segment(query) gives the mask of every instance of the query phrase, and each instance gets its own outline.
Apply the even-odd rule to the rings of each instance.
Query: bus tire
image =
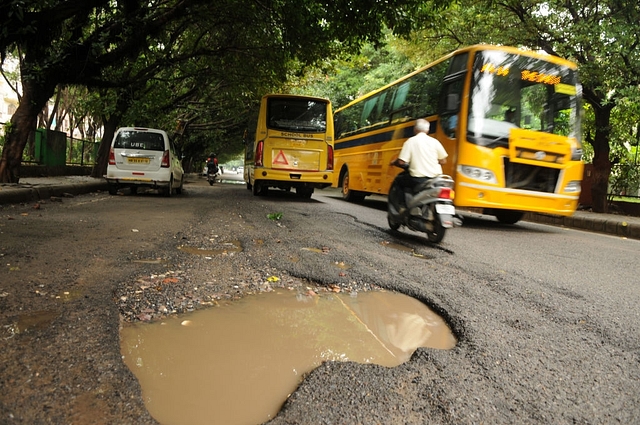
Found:
[[[522,219],[525,213],[519,211],[509,210],[495,210],[495,216],[498,221],[503,224],[507,224],[512,225],[516,223]]]
[[[254,196],[266,196],[268,193],[267,188],[257,181],[254,181],[254,183],[252,187],[252,192]]]
[[[356,191],[350,189],[349,184],[350,178],[348,168],[344,174],[342,180],[342,198],[347,201],[352,202],[356,202],[364,200],[365,195],[360,192]]]
[[[309,199],[311,198],[313,193],[314,193],[314,188],[296,188],[296,195],[301,198],[305,199]]]

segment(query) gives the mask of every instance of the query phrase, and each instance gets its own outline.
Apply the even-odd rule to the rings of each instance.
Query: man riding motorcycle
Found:
[[[399,155],[391,164],[405,170],[395,177],[402,191],[392,190],[388,195],[396,205],[400,205],[399,213],[403,214],[406,209],[405,192],[411,191],[412,188],[426,181],[443,173],[441,165],[445,164],[448,154],[440,142],[427,134],[430,128],[429,122],[423,119],[418,119],[414,127],[414,135],[405,141]]]

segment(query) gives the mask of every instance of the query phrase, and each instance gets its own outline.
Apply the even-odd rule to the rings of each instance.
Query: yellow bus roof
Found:
[[[330,99],[322,97],[305,95],[290,94],[280,93],[271,93],[267,94],[262,97],[263,99],[267,98],[280,97],[294,98],[305,99],[312,99],[314,100],[330,102]]]
[[[527,56],[547,61],[576,70],[578,66],[574,62],[543,52],[539,52],[508,46],[502,46],[486,44],[477,44],[456,50],[428,64],[423,66],[416,70],[394,81],[361,96],[335,110],[336,113],[347,107],[359,102],[376,94],[419,73],[455,55],[465,52],[489,50],[497,50],[520,55]]]

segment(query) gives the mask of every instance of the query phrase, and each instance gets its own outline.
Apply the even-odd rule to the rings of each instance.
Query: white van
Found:
[[[139,187],[146,187],[157,189],[166,196],[170,196],[174,192],[181,195],[184,182],[184,172],[180,159],[172,142],[165,131],[156,129],[135,127],[124,127],[117,130],[111,143],[106,178],[110,195],[115,195],[120,188],[129,187],[132,193],[136,193]]]

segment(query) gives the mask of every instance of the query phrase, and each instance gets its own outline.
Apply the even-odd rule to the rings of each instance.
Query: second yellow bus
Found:
[[[270,187],[288,191],[293,188],[299,197],[310,198],[316,188],[320,189],[331,186],[333,180],[334,146],[333,116],[331,103],[328,99],[306,96],[283,94],[269,94],[262,98],[254,135],[248,133],[245,142],[245,161],[244,178],[248,189],[252,190],[254,195],[266,195]]]

